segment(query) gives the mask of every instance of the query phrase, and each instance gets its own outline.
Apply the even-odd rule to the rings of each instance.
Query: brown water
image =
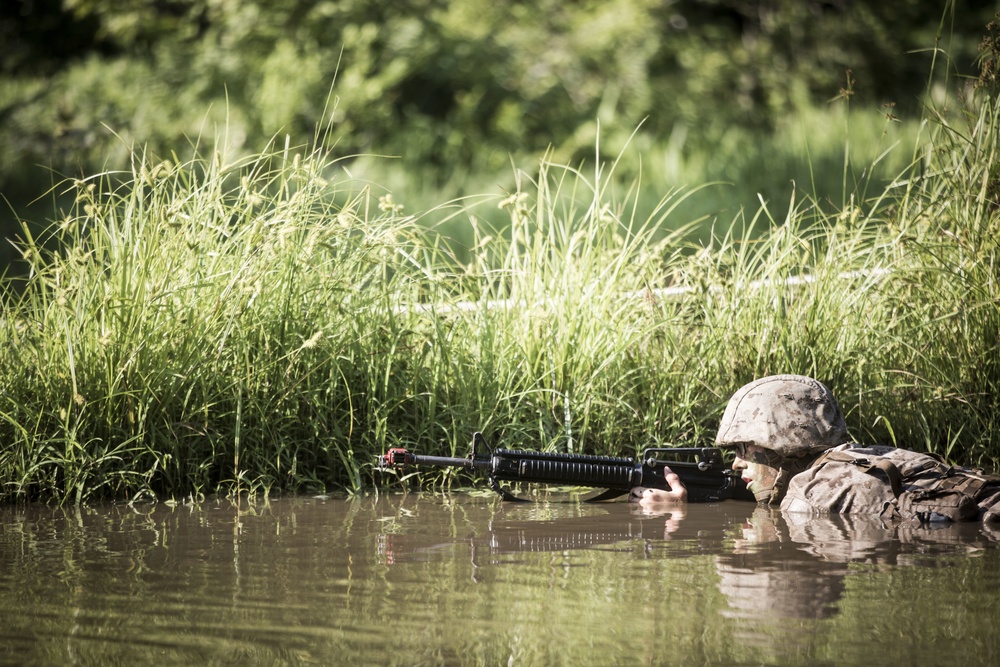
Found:
[[[686,511],[652,516],[626,504],[586,505],[564,497],[532,504],[503,504],[492,496],[453,494],[357,498],[292,498],[238,505],[222,500],[190,505],[114,505],[82,508],[0,507],[0,661],[16,665],[269,664],[366,665],[725,665],[743,664],[918,665],[995,665],[1000,657],[1000,554],[994,536],[976,524],[934,530],[886,528],[872,522],[813,519],[798,525],[740,502],[689,506]]]

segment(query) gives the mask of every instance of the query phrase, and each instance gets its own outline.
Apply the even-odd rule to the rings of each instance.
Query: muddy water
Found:
[[[223,500],[195,504],[113,505],[83,508],[0,507],[0,662],[19,665],[264,664],[369,665],[687,665],[691,664],[1000,665],[1000,552],[996,536],[973,524],[934,530],[890,528],[871,522],[815,519],[795,524],[741,502],[689,506],[684,512],[645,514],[626,504],[587,505],[559,496],[533,504],[503,504],[491,496],[455,494],[439,496],[388,496],[353,499],[293,498],[237,504]]]

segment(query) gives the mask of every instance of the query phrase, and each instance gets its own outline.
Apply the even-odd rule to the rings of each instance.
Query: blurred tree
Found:
[[[51,74],[71,61],[94,51],[108,56],[114,53],[114,47],[98,38],[100,22],[97,17],[79,17],[64,8],[61,0],[5,0],[0,5],[0,43],[4,44],[0,59],[0,75],[7,76],[14,74]]]
[[[361,151],[392,153],[439,171],[462,170],[476,157],[491,153],[501,169],[508,153],[536,153],[552,145],[558,159],[572,160],[592,153],[597,124],[621,140],[640,124],[649,137],[666,137],[680,127],[695,146],[716,141],[734,126],[765,129],[797,109],[836,97],[853,71],[852,95],[866,103],[896,102],[899,114],[913,112],[922,103],[934,48],[947,47],[949,72],[972,73],[980,34],[996,8],[991,0],[900,0],[894,3],[829,0],[517,0],[498,3],[454,0],[8,0],[0,13],[0,31],[6,46],[0,82],[0,191],[9,188],[13,172],[40,162],[66,174],[120,165],[132,141],[160,152],[183,151],[186,143],[225,127],[232,149],[260,150],[269,138],[287,133],[300,142],[325,129],[344,154]]]

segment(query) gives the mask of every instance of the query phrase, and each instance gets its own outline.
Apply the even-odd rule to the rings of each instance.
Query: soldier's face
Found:
[[[766,457],[767,451],[754,445],[747,445],[739,449],[733,465],[734,471],[740,472],[743,480],[747,483],[747,487],[758,499],[769,494],[774,487],[778,473],[778,469],[762,462]]]

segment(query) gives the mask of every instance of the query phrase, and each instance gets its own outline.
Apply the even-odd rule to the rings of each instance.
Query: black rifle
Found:
[[[670,490],[663,469],[668,468],[678,475],[688,492],[688,501],[707,502],[730,499],[755,500],[743,481],[724,461],[721,450],[717,448],[649,448],[644,451],[641,461],[636,462],[630,458],[506,449],[491,450],[482,434],[477,432],[473,435],[472,450],[466,458],[434,456],[415,454],[403,448],[392,448],[378,459],[379,469],[391,469],[411,465],[422,465],[486,470],[490,487],[506,500],[522,500],[500,486],[501,481],[538,483],[603,488],[604,492],[588,500],[593,501],[609,500],[625,494],[637,486]]]

